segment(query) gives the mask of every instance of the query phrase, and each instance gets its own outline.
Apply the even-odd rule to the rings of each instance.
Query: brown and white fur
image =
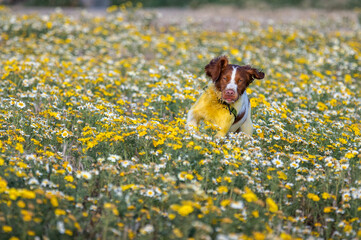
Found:
[[[218,126],[219,130],[217,134],[218,137],[223,137],[229,132],[237,132],[241,131],[251,136],[253,129],[251,117],[251,108],[249,99],[245,90],[254,79],[264,79],[264,73],[247,65],[243,66],[228,64],[228,60],[226,56],[222,56],[211,60],[209,64],[205,66],[206,75],[212,79],[212,82],[201,96],[188,112],[187,123],[187,127],[190,128],[191,126],[198,127],[199,121],[204,120]]]

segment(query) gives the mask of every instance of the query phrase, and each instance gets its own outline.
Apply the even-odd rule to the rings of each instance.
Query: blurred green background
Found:
[[[195,8],[210,4],[223,4],[233,5],[238,7],[263,8],[293,7],[304,8],[315,8],[338,9],[351,9],[361,7],[361,0],[135,0],[130,2],[134,4],[141,3],[145,7],[191,7]],[[130,1],[125,0],[0,0],[0,3],[12,5],[15,4],[21,4],[29,6],[68,6],[105,7],[112,5],[119,5]]]

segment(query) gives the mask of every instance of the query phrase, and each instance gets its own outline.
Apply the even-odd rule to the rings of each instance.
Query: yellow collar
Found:
[[[212,95],[217,99],[218,103],[222,104],[228,110],[231,116],[232,114],[234,115],[234,119],[236,119],[238,113],[237,112],[236,108],[233,107],[233,104],[230,104],[222,100],[221,96],[221,92],[217,91],[214,85],[212,83],[208,85],[205,90],[206,91],[211,95]],[[239,101],[241,99],[238,99],[235,103]]]

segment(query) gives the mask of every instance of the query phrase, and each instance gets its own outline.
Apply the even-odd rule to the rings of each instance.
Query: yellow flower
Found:
[[[19,151],[21,153],[25,152],[24,151],[23,146],[21,143],[16,143],[16,145],[15,149]]]
[[[356,135],[358,136],[361,135],[361,124],[357,123],[358,124],[352,124],[350,127],[351,129],[355,134]]]
[[[147,131],[143,131],[139,133],[138,132],[139,137],[141,137],[147,134]]]
[[[345,78],[345,82],[348,83],[352,83],[352,79],[351,75],[347,74],[346,73],[344,80]]]
[[[7,186],[7,181],[4,179],[0,177],[0,193],[4,192],[6,190]]]
[[[64,179],[69,182],[73,182],[74,179],[73,176],[69,175],[70,176],[65,176]]]
[[[319,201],[320,199],[317,195],[312,193],[308,193],[307,196],[308,198],[314,201]]]
[[[220,186],[217,188],[217,192],[221,194],[225,194],[229,191],[228,190],[227,186]]]
[[[239,52],[239,50],[234,48],[233,47],[230,51],[231,55],[237,55]]]
[[[193,212],[194,208],[190,205],[185,205],[181,206],[178,210],[178,214],[180,214],[182,216],[187,216],[191,213]]]
[[[180,229],[178,228],[174,228],[173,230],[173,234],[178,238],[182,238],[183,236],[183,235]]]
[[[61,209],[56,209],[55,212],[56,217],[57,216],[66,215],[66,214],[65,210]]]
[[[254,232],[253,235],[255,240],[264,240],[266,238],[265,234],[264,234],[260,232]]]
[[[257,196],[247,187],[245,188],[245,192],[246,193],[242,194],[242,196],[247,202],[253,202],[258,200]]]
[[[292,240],[293,239],[291,235],[285,233],[281,233],[280,238],[283,240]]]
[[[300,77],[301,80],[306,80],[306,81],[310,79],[308,75],[304,74],[301,74]]]
[[[26,206],[25,202],[21,200],[19,201],[18,201],[17,205],[19,206],[17,207],[24,208]]]
[[[128,233],[128,239],[134,239],[135,235],[135,233],[131,230],[129,230]]]
[[[12,227],[7,225],[4,225],[2,228],[2,229],[5,233],[12,232]]]
[[[21,210],[21,214],[23,215],[23,221],[27,222],[31,221],[33,213],[29,211],[25,210]]]
[[[228,182],[229,183],[233,182],[232,181],[232,179],[230,177],[226,176],[222,178],[224,179],[223,180]]]
[[[349,159],[353,158],[354,156],[355,158],[355,154],[351,153],[353,152],[349,152],[345,154],[345,157]]]
[[[322,194],[322,198],[325,199],[329,199],[331,196],[329,193],[325,192],[323,193]]]
[[[50,201],[52,206],[54,207],[58,207],[59,205],[57,198],[54,196],[52,197],[51,197]]]
[[[325,103],[319,102],[318,102],[317,106],[316,106],[318,110],[323,111],[328,109],[327,105],[323,104]]]
[[[344,227],[344,232],[348,233],[352,231],[352,226],[348,224]]]
[[[111,203],[104,203],[104,208],[109,209],[113,208],[115,206]]]
[[[259,212],[256,210],[254,211],[252,211],[252,215],[256,218],[260,217],[259,216]]]
[[[229,199],[224,199],[226,200],[222,200],[220,204],[220,205],[224,207],[228,206],[231,202]]]
[[[269,211],[273,213],[277,212],[278,211],[278,207],[276,203],[270,198],[267,198],[266,201],[267,206]]]
[[[23,189],[25,190],[20,191],[20,193],[23,198],[30,199],[34,199],[36,196],[35,192],[33,192],[29,190]]]
[[[278,176],[280,179],[287,180],[287,176],[284,172],[280,171],[277,171],[277,174],[280,176]]]
[[[257,98],[251,98],[250,101],[251,107],[254,108],[258,106],[259,102],[258,103]]]
[[[195,177],[191,174],[188,174],[188,172],[185,176],[186,179],[191,180]]]
[[[332,207],[325,207],[324,209],[324,213],[328,213],[332,212],[334,208]]]
[[[52,22],[47,22],[46,25],[48,29],[52,28]]]
[[[71,230],[67,229],[65,230],[65,234],[69,235],[67,236],[72,236],[73,234],[73,232]]]

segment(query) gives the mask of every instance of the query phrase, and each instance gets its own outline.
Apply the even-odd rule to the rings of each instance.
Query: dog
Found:
[[[187,120],[187,128],[197,127],[201,120],[207,121],[214,125],[218,126],[219,129],[216,135],[218,137],[225,137],[228,132],[243,132],[252,137],[253,127],[251,117],[251,108],[249,99],[245,90],[255,79],[264,79],[264,73],[248,65],[244,66],[229,64],[227,56],[221,56],[211,60],[209,64],[205,66],[206,75],[212,79],[212,83],[209,84],[201,96],[191,108],[188,113]]]

